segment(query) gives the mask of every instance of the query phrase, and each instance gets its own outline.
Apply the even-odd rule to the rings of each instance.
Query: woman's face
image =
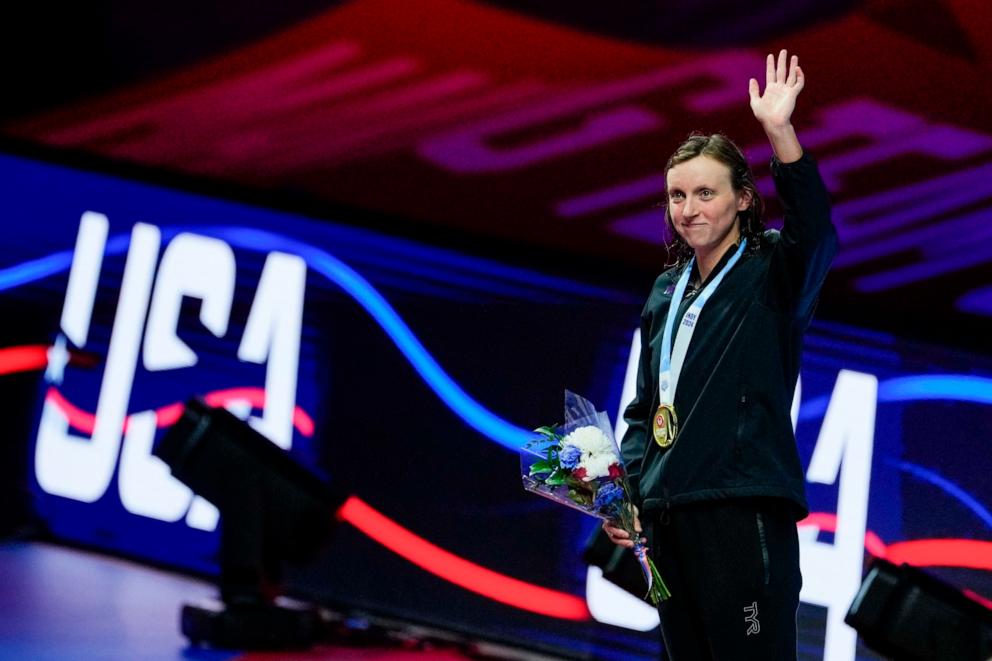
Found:
[[[736,191],[732,188],[730,167],[708,156],[702,155],[676,165],[667,171],[668,209],[676,231],[694,251],[698,257],[702,257],[714,250],[724,249],[737,241],[740,233],[737,213],[750,207],[751,195],[749,191]]]

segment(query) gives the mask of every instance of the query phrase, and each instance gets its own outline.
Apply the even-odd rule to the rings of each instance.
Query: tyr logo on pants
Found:
[[[755,600],[750,606],[746,606],[743,608],[745,615],[745,623],[749,625],[745,635],[749,636],[760,632],[760,624],[758,620],[758,610],[757,603]]]

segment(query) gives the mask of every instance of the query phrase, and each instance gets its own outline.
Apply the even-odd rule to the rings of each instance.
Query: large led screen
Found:
[[[150,450],[190,395],[199,395],[240,415],[317,475],[351,494],[332,541],[314,562],[289,574],[287,589],[316,599],[432,623],[580,658],[654,658],[659,647],[655,612],[581,562],[580,553],[597,522],[528,494],[520,488],[518,449],[534,427],[560,419],[564,388],[584,394],[609,412],[614,421],[629,396],[639,310],[649,287],[601,282],[593,265],[582,279],[553,252],[524,265],[519,255],[475,254],[384,235],[354,226],[5,155],[0,160],[5,241],[0,244],[0,300],[9,319],[32,314],[49,323],[32,345],[3,347],[2,357],[21,356],[0,370],[38,369],[38,404],[29,411],[28,473],[36,511],[53,536],[183,570],[216,572],[218,510],[173,479]],[[801,659],[873,659],[842,620],[871,556],[922,566],[986,604],[992,593],[992,497],[985,449],[992,416],[992,363],[988,359],[818,319],[808,335],[794,416],[812,513],[800,523],[804,580],[800,621]]]

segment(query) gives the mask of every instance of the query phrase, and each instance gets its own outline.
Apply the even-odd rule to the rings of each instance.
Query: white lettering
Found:
[[[165,464],[151,454],[157,427],[156,411],[144,411],[126,415],[139,357],[148,371],[189,368],[197,363],[196,353],[178,337],[179,314],[184,296],[201,299],[200,321],[216,338],[227,334],[234,294],[236,270],[233,250],[221,240],[188,233],[180,234],[166,247],[156,281],[155,272],[161,235],[156,227],[138,223],[133,229],[98,401],[92,438],[69,434],[69,415],[48,399],[43,406],[36,447],[35,466],[38,482],[46,492],[90,503],[105,495],[120,456],[118,488],[122,504],[131,513],[169,522],[184,518],[190,527],[213,531],[220,517],[216,508],[173,478]],[[250,417],[251,404],[245,401],[229,403],[258,430],[284,449],[291,447],[306,274],[306,264],[300,257],[274,252],[266,260],[238,351],[239,360],[266,365],[265,394],[262,417]],[[88,211],[82,219],[63,315],[62,328],[77,346],[86,343],[108,229],[107,217]],[[123,449],[120,442],[126,418],[128,422]],[[148,322],[142,345],[146,316]]]
[[[235,286],[235,261],[233,252],[227,244],[217,239],[183,233],[173,239],[164,251],[148,317],[148,325],[144,341],[143,360],[145,368],[152,371],[182,368],[196,365],[196,354],[177,335],[177,326],[183,298],[187,296],[201,300],[200,321],[215,337],[222,337],[227,330]]]
[[[296,388],[306,273],[306,264],[301,258],[283,253],[273,253],[267,258],[238,353],[239,360],[261,364],[267,360],[264,413],[262,418],[248,418],[252,426],[283,449],[290,449],[292,441],[293,421],[296,399]]]
[[[167,465],[151,453],[156,431],[156,413],[151,410],[130,415],[121,455],[118,487],[122,504],[131,513],[170,522],[179,520],[187,511],[192,495],[191,490],[172,476]]]
[[[838,485],[837,523],[832,544],[821,543],[813,539],[801,539],[800,546],[803,581],[801,599],[807,603],[824,606],[828,609],[824,656],[831,661],[854,661],[856,648],[856,632],[844,623],[843,619],[861,583],[877,397],[877,378],[872,375],[843,370],[839,374],[824,419],[807,474],[808,482]]]
[[[54,405],[47,401],[44,406],[35,457],[36,474],[40,484],[47,492],[86,502],[94,502],[104,494],[112,479],[117,460],[124,421],[126,414],[159,246],[159,230],[153,226],[138,223],[133,229],[104,374],[97,406],[95,426],[91,440],[68,434],[68,421],[64,414],[52,410]],[[103,243],[90,239],[76,243],[86,265],[98,261],[91,253]],[[82,312],[71,312],[70,325],[77,324]],[[85,337],[85,329],[74,326],[77,337]],[[81,233],[99,231],[99,225],[88,225],[97,229],[82,229]],[[99,223],[101,219],[95,218],[92,222]]]
[[[109,225],[107,216],[87,210],[82,216],[72,263],[60,325],[64,333],[75,346],[80,347],[86,343],[92,311],[95,299]]]

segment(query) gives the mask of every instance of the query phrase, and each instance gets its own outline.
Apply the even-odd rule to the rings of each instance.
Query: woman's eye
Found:
[[[679,193],[672,193],[669,195],[669,199],[673,201],[680,201],[684,198],[683,194]]]
[[[705,199],[712,197],[713,193],[711,190],[705,190],[701,191],[700,196]]]

